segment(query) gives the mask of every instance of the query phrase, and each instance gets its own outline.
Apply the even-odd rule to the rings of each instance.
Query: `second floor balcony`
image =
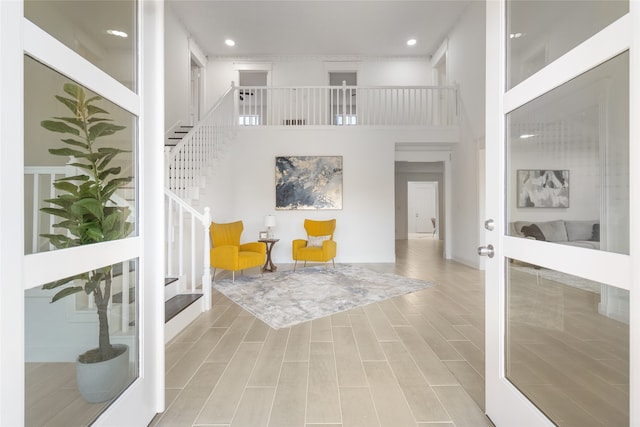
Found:
[[[428,127],[457,127],[459,122],[458,92],[455,86],[429,86],[377,87],[349,86],[335,86],[295,87],[233,86],[231,90],[237,119],[233,122],[241,126],[368,126],[391,127],[401,126]]]

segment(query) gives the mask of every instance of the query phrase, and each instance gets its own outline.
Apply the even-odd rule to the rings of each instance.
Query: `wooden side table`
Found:
[[[264,242],[266,244],[267,252],[267,256],[265,264],[262,269],[262,272],[274,272],[277,270],[277,266],[274,265],[272,261],[271,256],[272,249],[275,244],[280,239],[259,239],[260,242]]]

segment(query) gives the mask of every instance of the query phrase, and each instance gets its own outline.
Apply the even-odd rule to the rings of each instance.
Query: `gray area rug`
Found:
[[[287,271],[257,275],[237,277],[234,284],[230,278],[214,282],[214,288],[267,324],[275,329],[288,327],[304,322],[375,302],[410,293],[433,286],[430,282],[392,274],[375,272],[365,268],[339,264],[335,269],[322,266],[301,268],[295,272]]]

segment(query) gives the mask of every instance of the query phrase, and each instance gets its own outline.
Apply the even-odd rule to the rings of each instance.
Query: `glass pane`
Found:
[[[507,307],[506,374],[508,379],[558,426],[629,426],[629,292],[574,276],[510,260],[507,271]]]
[[[567,1],[549,0],[507,0],[507,87],[511,88],[560,57],[628,12],[630,3],[626,0],[571,0]]]
[[[562,244],[625,254],[629,252],[629,54],[626,52],[534,100],[507,115],[508,183],[507,212],[509,228],[506,234]]]
[[[25,0],[24,5],[25,17],[96,66],[132,90],[136,90],[136,1],[130,0],[107,1],[67,0]]]
[[[25,95],[24,99],[25,145],[25,250],[27,254],[103,241],[119,239],[135,235],[134,225],[136,208],[135,164],[136,117],[130,113],[105,99],[95,97],[93,93],[25,55]]]
[[[138,260],[131,260],[85,273],[56,288],[54,283],[25,291],[25,426],[58,425],[89,425],[125,389],[138,377],[139,370],[138,295]],[[74,289],[78,292],[65,296],[65,289]]]

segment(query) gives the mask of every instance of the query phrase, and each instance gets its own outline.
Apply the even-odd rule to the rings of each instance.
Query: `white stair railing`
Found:
[[[242,126],[366,126],[415,126],[448,127],[458,125],[458,89],[453,86],[373,87],[343,85],[339,86],[277,87],[233,87],[238,117],[237,123]]]
[[[185,200],[197,198],[199,189],[203,186],[203,181],[216,159],[218,159],[231,132],[236,128],[234,120],[234,105],[231,87],[205,116],[199,123],[195,125],[175,147],[166,153],[166,178],[165,187],[180,197]]]
[[[200,213],[170,190],[165,189],[166,252],[166,277],[177,277],[179,281],[179,292],[196,293],[201,289],[204,299],[203,310],[209,310],[211,306],[211,273],[209,255],[210,240],[209,235],[209,228],[211,220],[209,208],[204,208],[204,213]]]

